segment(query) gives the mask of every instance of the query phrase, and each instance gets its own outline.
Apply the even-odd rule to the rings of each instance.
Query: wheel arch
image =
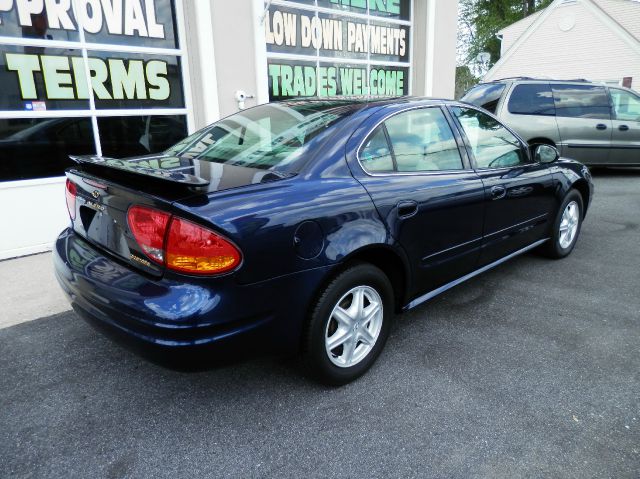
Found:
[[[581,178],[575,181],[571,186],[571,188],[577,190],[580,194],[582,198],[584,211],[583,212],[583,218],[585,217],[589,206],[590,194],[590,189],[588,184],[586,180]]]

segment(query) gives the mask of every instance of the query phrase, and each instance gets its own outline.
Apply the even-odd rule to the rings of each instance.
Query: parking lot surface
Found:
[[[181,373],[163,369],[140,359],[101,336],[70,312],[0,329],[0,477],[487,477],[639,478],[640,472],[640,171],[610,170],[596,174],[596,196],[573,254],[565,260],[553,261],[527,254],[452,290],[400,318],[385,350],[374,368],[360,380],[339,389],[323,388],[302,377],[295,360],[265,357],[199,373]]]

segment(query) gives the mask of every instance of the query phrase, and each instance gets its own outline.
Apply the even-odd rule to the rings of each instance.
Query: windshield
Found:
[[[499,101],[505,88],[505,85],[500,83],[491,83],[487,84],[482,84],[475,87],[470,90],[460,100],[483,108],[493,113],[495,113]]]
[[[310,150],[312,144],[321,141],[332,125],[353,112],[353,103],[312,101],[308,102],[272,103],[245,110],[226,118],[188,137],[166,151],[168,155],[260,169],[293,172],[299,169],[308,156],[304,154]]]

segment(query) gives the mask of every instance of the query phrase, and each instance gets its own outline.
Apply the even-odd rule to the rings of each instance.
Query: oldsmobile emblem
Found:
[[[95,190],[92,192],[92,196],[97,199],[100,195],[100,194],[98,190]]]

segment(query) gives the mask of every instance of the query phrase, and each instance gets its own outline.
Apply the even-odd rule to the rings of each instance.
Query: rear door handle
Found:
[[[493,186],[491,189],[491,195],[493,200],[498,200],[504,198],[506,195],[506,188],[503,186]]]
[[[418,206],[416,202],[411,200],[402,201],[398,202],[397,207],[397,213],[399,218],[405,219],[411,217],[416,214],[418,210]]]
[[[605,130],[607,129],[607,125],[603,124],[598,124],[596,127],[597,130]]]
[[[629,126],[625,125],[620,125],[619,128],[620,131],[627,131],[629,130]]]

